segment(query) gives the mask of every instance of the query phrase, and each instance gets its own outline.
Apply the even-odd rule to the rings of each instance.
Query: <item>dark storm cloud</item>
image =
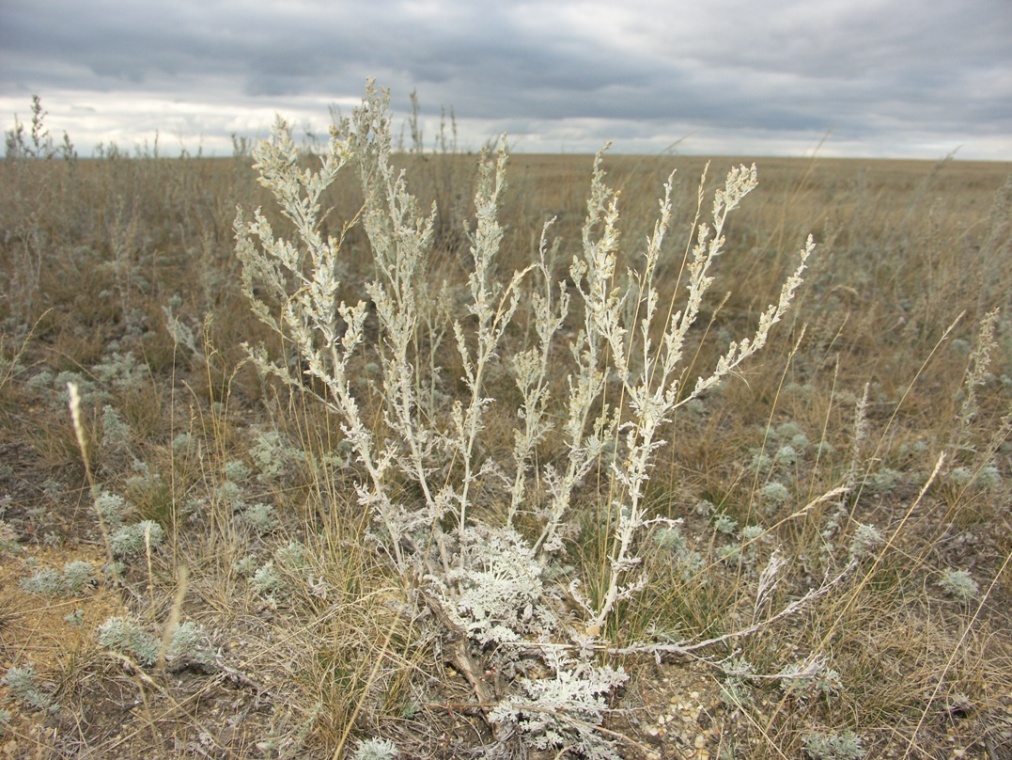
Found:
[[[181,134],[190,129],[213,140],[262,121],[271,110],[326,119],[326,103],[350,104],[360,95],[367,76],[392,89],[395,110],[407,111],[411,89],[417,89],[430,124],[442,105],[452,106],[473,143],[510,125],[523,125],[528,146],[550,149],[577,134],[582,142],[571,149],[593,150],[609,137],[636,136],[615,149],[657,149],[688,133],[758,152],[806,149],[828,132],[850,151],[934,155],[962,144],[987,157],[1012,159],[1012,3],[1004,0],[829,0],[816,3],[791,0],[712,0],[707,3],[631,0],[620,7],[604,0],[504,1],[491,5],[465,0],[307,0],[278,4],[248,0],[151,2],[147,0],[4,0],[0,12],[0,106],[23,113],[31,94],[40,93],[51,114],[82,115],[94,110],[129,120],[140,105],[160,111],[134,123],[140,133],[164,115]],[[82,117],[82,130],[99,129]]]

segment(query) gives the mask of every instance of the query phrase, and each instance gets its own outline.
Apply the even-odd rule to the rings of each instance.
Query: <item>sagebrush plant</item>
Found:
[[[0,681],[0,685],[8,688],[12,696],[20,702],[33,709],[43,711],[55,711],[59,709],[59,705],[54,701],[51,691],[44,685],[39,683],[33,663],[29,662],[24,665],[11,667]]]
[[[114,651],[134,657],[139,663],[145,666],[153,665],[157,661],[160,648],[159,639],[150,633],[137,621],[124,617],[111,617],[100,626],[97,632],[97,639],[100,645]]]
[[[100,645],[114,652],[133,658],[141,665],[149,667],[163,659],[172,671],[188,668],[212,669],[215,664],[215,654],[209,645],[209,635],[198,625],[189,621],[170,627],[170,631],[160,639],[139,622],[131,618],[118,616],[107,619],[97,630],[97,640]]]
[[[848,729],[838,733],[827,733],[823,732],[810,734],[806,736],[804,745],[806,753],[811,760],[859,760],[866,755],[860,739],[853,731]]]
[[[22,588],[30,593],[52,596],[59,595],[78,595],[89,585],[94,581],[94,568],[90,563],[80,560],[75,560],[65,564],[62,574],[51,568],[45,568],[38,570],[29,578],[22,580],[20,584]]]
[[[135,556],[160,545],[164,539],[164,530],[156,521],[145,520],[138,523],[122,526],[112,533],[110,540],[110,544],[113,555],[119,557]]]
[[[568,265],[569,289],[553,270],[546,231],[530,265],[503,277],[496,260],[504,233],[498,215],[506,174],[506,150],[482,155],[466,284],[452,291],[463,311],[451,313],[451,287],[435,293],[429,273],[436,210],[424,214],[392,163],[388,97],[371,86],[352,119],[335,124],[318,170],[307,169],[283,119],[253,153],[261,184],[272,193],[295,235],[282,237],[259,208],[251,217],[240,207],[235,226],[243,289],[257,317],[298,350],[301,365],[270,357],[262,346],[248,349],[259,370],[314,395],[337,419],[355,454],[358,502],[374,519],[373,538],[418,604],[427,607],[449,641],[448,659],[469,681],[498,741],[520,734],[532,747],[575,747],[590,756],[612,756],[612,744],[594,731],[607,709],[606,696],[626,679],[623,671],[598,661],[606,628],[650,580],[639,569],[642,533],[657,523],[648,512],[644,490],[673,412],[712,388],[762,347],[790,304],[814,246],[810,237],[775,303],[761,313],[752,336],[732,343],[710,371],[690,384],[681,365],[712,278],[711,267],[725,247],[725,221],[757,183],[755,168],[735,167],[714,197],[711,224],[696,222],[684,264],[685,305],[662,301],[656,275],[672,220],[670,176],[638,269],[618,272],[619,198],[606,184],[600,154],[594,164],[580,251]],[[598,578],[565,577],[555,572],[573,537],[575,515],[591,506],[610,516],[606,566]],[[357,167],[366,204],[335,236],[322,233],[321,195],[348,164]],[[373,257],[374,277],[350,301],[341,280],[344,237],[355,222],[363,225]],[[512,378],[513,450],[497,450],[483,442],[504,371]],[[601,495],[580,488],[592,471],[603,474],[609,485]],[[364,385],[353,380],[366,363],[379,364],[379,379]],[[557,382],[560,346],[570,357],[564,383]],[[547,414],[552,394],[562,394],[562,419]],[[578,611],[576,619],[559,615],[564,601]],[[482,676],[488,671],[503,675],[494,684]],[[549,442],[557,456],[539,457]]]
[[[980,591],[979,585],[972,577],[968,571],[961,570],[945,569],[937,585],[949,596],[963,602],[969,602],[978,596]]]
[[[352,756],[353,760],[391,760],[399,755],[396,745],[388,740],[382,739],[369,739],[361,742],[356,748]]]

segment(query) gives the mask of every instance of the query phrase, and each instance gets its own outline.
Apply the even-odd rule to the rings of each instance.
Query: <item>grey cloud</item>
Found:
[[[464,0],[425,4],[393,0],[323,2],[308,0],[281,8],[270,2],[113,0],[5,0],[0,9],[0,98],[24,97],[25,93],[119,93],[229,104],[237,110],[254,107],[279,108],[358,96],[368,76],[393,89],[395,107],[405,112],[411,88],[417,88],[427,115],[453,105],[459,118],[487,125],[572,123],[581,119],[600,131],[598,144],[610,136],[668,135],[675,125],[713,134],[773,134],[818,136],[830,130],[846,141],[892,142],[926,131],[955,144],[977,136],[1005,137],[1012,153],[1012,7],[1007,0],[824,0],[817,3],[799,0],[718,0],[692,5],[660,0],[629,0],[625,5],[504,0],[493,7]],[[595,24],[595,13],[610,13],[603,26]]]

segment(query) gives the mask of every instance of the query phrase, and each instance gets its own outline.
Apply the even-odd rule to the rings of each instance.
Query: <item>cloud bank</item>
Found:
[[[231,152],[231,135],[264,136],[277,112],[319,134],[327,128],[331,106],[347,111],[359,101],[368,77],[391,89],[395,111],[407,113],[411,90],[418,90],[428,145],[437,135],[440,106],[453,107],[464,149],[505,131],[517,150],[592,152],[611,139],[617,152],[657,153],[672,147],[687,153],[804,155],[818,148],[821,154],[938,158],[958,148],[960,158],[1012,159],[1012,3],[1004,0],[828,0],[817,3],[788,0],[711,0],[705,4],[666,0],[630,0],[618,8],[611,0],[504,0],[492,6],[467,0],[298,0],[279,4],[249,0],[132,0],[6,0],[0,7],[0,106],[8,129],[15,113],[26,119],[32,94],[41,94],[53,130],[67,131],[84,154],[96,143],[113,141],[125,148],[157,138],[165,153],[181,147],[219,154]]]

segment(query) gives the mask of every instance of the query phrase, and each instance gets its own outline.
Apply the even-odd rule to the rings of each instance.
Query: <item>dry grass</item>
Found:
[[[0,164],[0,325],[0,561],[0,672],[30,662],[58,710],[34,711],[1,686],[9,719],[0,736],[0,750],[19,757],[339,757],[367,735],[394,738],[410,756],[457,757],[489,739],[470,707],[467,683],[445,664],[440,643],[406,613],[403,592],[370,543],[338,426],[310,402],[263,381],[244,362],[241,341],[271,342],[240,295],[232,237],[234,209],[266,203],[242,157],[8,162]],[[650,504],[657,515],[681,519],[688,564],[661,546],[647,553],[652,584],[611,622],[610,641],[617,649],[650,635],[710,638],[749,623],[759,561],[782,544],[792,576],[779,601],[798,596],[844,562],[858,523],[875,525],[884,539],[844,583],[803,611],[750,638],[706,652],[709,680],[725,697],[710,709],[709,751],[724,758],[804,757],[805,736],[813,730],[856,730],[872,758],[1012,758],[1012,532],[1009,421],[1012,405],[1012,251],[1007,164],[759,159],[760,189],[733,221],[717,275],[727,286],[705,303],[690,376],[704,367],[775,298],[806,232],[821,245],[790,324],[779,326],[765,354],[672,423],[668,446],[650,482]],[[579,243],[590,157],[516,155],[504,204],[504,273],[529,262],[547,218],[556,217],[560,274]],[[604,164],[621,196],[628,256],[643,245],[660,184],[675,167],[676,239],[688,234],[703,159],[613,156]],[[124,560],[118,582],[101,572],[104,547],[60,382],[79,381],[95,486],[127,498],[136,519],[154,519],[165,528],[165,542]],[[473,195],[474,158],[462,155],[404,157],[415,193],[443,209],[434,276],[462,281],[463,221]],[[125,613],[160,638],[172,618],[199,623],[218,656],[212,666],[148,666],[97,645],[94,629],[108,617]],[[675,753],[675,732],[654,734],[644,693],[665,688],[652,661],[623,659],[637,680],[617,702],[614,729],[628,737],[628,755]],[[76,596],[34,596],[17,585],[42,566],[58,569],[74,558],[93,563],[97,582]],[[823,655],[840,680],[831,690],[799,697],[764,677],[812,654]],[[607,515],[583,514],[573,564],[592,577],[609,545]],[[976,414],[961,421],[981,319],[1000,307],[993,350],[975,388]],[[332,188],[330,225],[354,215],[362,201],[355,186]],[[975,597],[956,599],[942,583],[948,570],[968,570],[980,589]],[[738,555],[739,533],[716,530],[720,516],[763,529]],[[849,480],[856,487],[844,502],[798,510],[816,496]],[[352,289],[370,272],[365,255],[350,259],[341,279]],[[192,331],[192,346],[169,335],[164,306]],[[661,265],[674,289],[682,251]],[[730,659],[751,664],[756,677],[733,677]],[[120,416],[126,433],[110,431],[105,406]],[[274,587],[256,575],[269,561],[277,573]],[[711,183],[733,162],[720,158],[710,168]],[[360,250],[365,241],[351,232],[347,250]],[[259,503],[271,508],[262,520],[249,510]],[[263,442],[271,431],[281,435],[275,450]]]

